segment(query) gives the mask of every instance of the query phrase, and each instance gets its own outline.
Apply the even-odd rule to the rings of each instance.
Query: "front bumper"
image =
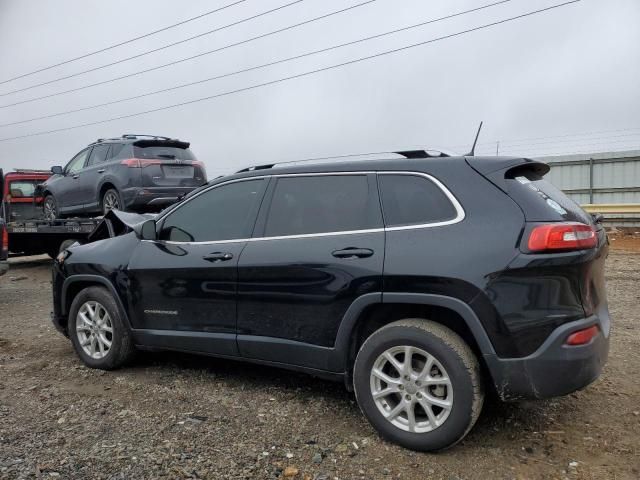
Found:
[[[0,261],[0,276],[4,275],[9,269],[9,262],[7,261]]]
[[[597,315],[565,324],[557,328],[533,354],[523,358],[504,359],[492,354],[485,354],[484,358],[494,382],[498,394],[502,400],[509,401],[525,399],[540,399],[564,395],[585,387],[598,378],[607,359],[609,348],[610,320],[606,305]],[[564,345],[570,333],[595,325],[599,325],[600,331],[588,344],[577,346]]]
[[[191,186],[187,187],[146,187],[142,188],[138,187],[126,189],[122,192],[124,204],[126,208],[131,209],[141,208],[146,206],[157,207],[167,206],[177,201],[180,196],[185,195],[194,190],[198,186]]]

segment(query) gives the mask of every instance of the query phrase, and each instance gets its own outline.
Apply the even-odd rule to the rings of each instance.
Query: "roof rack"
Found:
[[[287,161],[247,167],[240,170],[234,173],[241,173],[272,168],[278,165],[297,163],[331,160],[355,157],[393,154],[397,154],[409,159],[422,158],[435,158],[450,157],[451,155],[443,151],[430,149],[425,149],[423,150],[389,151],[379,152],[374,152],[351,154],[324,157],[320,157],[298,160]]]
[[[170,140],[171,140],[171,138],[163,136],[154,135],[140,134],[123,134],[121,138],[126,139],[133,139],[141,137],[146,137],[155,139]]]

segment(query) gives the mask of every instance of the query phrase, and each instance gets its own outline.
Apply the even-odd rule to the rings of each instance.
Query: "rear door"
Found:
[[[326,370],[330,369],[329,351],[334,345],[341,320],[352,302],[360,296],[382,291],[381,284],[385,241],[375,176],[367,173],[274,176],[260,213],[255,235],[243,250],[238,267],[238,344],[241,355],[245,357],[299,365]]]
[[[134,312],[133,320],[137,340],[146,345],[226,355],[236,355],[236,297],[238,260],[250,236],[267,181],[261,178],[221,184],[195,195],[171,211],[158,222],[159,241],[141,241],[132,256],[128,270],[130,281],[130,311]]]

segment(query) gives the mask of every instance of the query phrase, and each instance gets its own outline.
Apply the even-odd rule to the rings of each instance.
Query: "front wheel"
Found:
[[[59,213],[58,209],[57,202],[53,196],[49,194],[45,198],[43,204],[43,214],[45,219],[50,220],[54,220],[59,218]]]
[[[104,287],[90,287],[82,290],[74,299],[69,312],[68,333],[75,350],[85,365],[92,368],[107,370],[115,369],[125,364],[133,357],[135,350],[132,338],[113,296]]]
[[[435,322],[417,319],[409,319],[394,322],[378,330],[365,340],[357,355],[353,373],[355,394],[361,410],[376,430],[385,438],[412,450],[425,451],[441,450],[453,446],[463,438],[475,424],[483,404],[484,394],[479,364],[469,346],[453,331]]]

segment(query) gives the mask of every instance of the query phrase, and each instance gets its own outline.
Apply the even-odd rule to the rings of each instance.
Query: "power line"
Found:
[[[286,58],[247,68],[188,83],[181,84],[171,87],[103,103],[80,108],[4,124],[0,124],[0,127],[5,127],[13,125],[27,123],[38,120],[46,119],[124,102],[195,85],[267,67],[276,65],[344,47],[394,34],[470,13],[512,1],[513,0],[502,0],[500,1],[463,11],[400,28],[348,42],[328,47]],[[351,9],[363,5],[362,3],[348,8]],[[345,11],[345,9],[329,14],[331,15]],[[316,20],[320,18],[326,18],[326,15],[308,21]]]
[[[504,19],[443,36],[385,51],[352,60],[266,82],[183,102],[134,113],[87,123],[56,129],[0,139],[0,142],[65,131],[100,124],[166,110],[226,96],[259,88],[280,83],[287,81],[354,64],[425,45],[452,38],[499,25],[579,2],[582,0],[570,0],[565,2]]]
[[[322,15],[308,20],[269,32],[237,42],[191,56],[182,58],[165,64],[102,81],[63,91],[8,104],[0,105],[0,109],[36,101],[82,90],[124,79],[150,72],[198,58],[224,50],[241,45],[289,30],[341,13],[375,2],[376,0],[367,0],[358,4]]]
[[[232,3],[201,14],[171,25],[159,29],[103,48],[98,50],[81,55],[55,64],[45,67],[1,81],[0,84],[3,84],[38,73],[63,65],[98,54],[136,41],[176,27],[226,9],[238,4],[245,2],[247,0],[239,0]]]
[[[302,2],[306,0],[294,0],[294,1],[252,16],[233,22],[203,33],[178,41],[137,54],[126,58],[95,67],[79,72],[54,79],[12,91],[0,94],[0,97],[2,97],[29,90],[38,87],[54,83],[108,67],[115,65],[153,53],[209,35],[220,31],[255,19],[272,13],[289,7]]]
[[[600,131],[582,132],[567,134],[551,136],[534,137],[524,138],[507,141],[500,140],[501,144],[510,145],[519,144],[530,145],[524,142],[535,140],[541,140],[561,138],[597,135],[611,133],[635,131],[640,131],[640,127],[633,127],[631,128],[617,129]],[[479,141],[478,146],[494,146],[497,140],[480,142]],[[469,147],[464,145],[458,145],[448,148],[464,148]]]

